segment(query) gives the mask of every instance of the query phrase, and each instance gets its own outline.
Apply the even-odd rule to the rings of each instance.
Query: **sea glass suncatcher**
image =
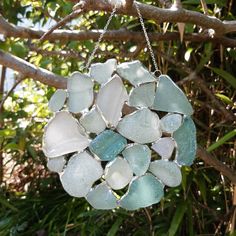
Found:
[[[48,168],[52,171],[59,173],[60,179],[66,192],[74,197],[85,197],[92,207],[99,209],[112,209],[121,207],[131,211],[158,203],[164,195],[165,188],[178,186],[182,181],[181,166],[185,165],[189,166],[193,163],[196,152],[196,130],[191,116],[193,112],[191,105],[183,92],[172,80],[168,75],[162,75],[157,77],[143,66],[141,62],[135,61],[118,64],[115,59],[111,59],[104,63],[93,64],[90,68],[90,73],[85,75],[79,72],[73,73],[68,80],[68,90],[59,90],[52,96],[49,107],[55,114],[46,127],[43,139],[43,150],[48,159]],[[97,85],[101,86],[96,95],[93,89]],[[125,88],[132,87],[129,93]]]

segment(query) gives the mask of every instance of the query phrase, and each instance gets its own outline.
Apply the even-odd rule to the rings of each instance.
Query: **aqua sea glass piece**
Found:
[[[94,187],[96,188],[91,189],[87,195],[86,198],[90,205],[96,209],[103,209],[101,210],[113,209],[117,207],[117,200],[114,194],[110,188],[109,188],[105,182],[104,182]]]
[[[153,142],[159,139],[162,135],[160,127],[160,121],[158,115],[155,113],[146,108],[144,108],[139,110],[124,117],[119,123],[117,127],[117,131],[122,135],[128,139],[133,141],[137,143],[143,144]]]
[[[66,192],[72,196],[77,197],[84,197],[87,195],[95,181],[97,181],[103,174],[103,170],[100,162],[93,158],[89,153],[85,151],[78,154],[75,154],[69,161],[66,167],[62,173],[61,172],[60,178],[62,185]]]
[[[79,72],[74,72],[68,79],[67,84],[67,88],[69,96],[68,101],[68,107],[70,112],[74,113],[78,113],[89,108],[92,105],[94,96],[93,88],[93,84],[94,84],[90,77],[86,75]]]
[[[112,75],[116,68],[117,64],[117,63],[116,59],[109,59],[104,63],[100,63],[92,64],[90,70],[90,74],[91,78],[92,78],[99,83],[102,84],[106,83],[110,78],[111,80]]]
[[[94,139],[91,142],[89,146],[90,151],[93,153],[103,161],[110,161],[114,159],[125,147],[127,144],[127,140],[119,134],[113,131],[109,130],[106,130],[101,133]]]
[[[128,192],[123,196],[119,202],[119,205],[124,208],[128,210],[136,210],[140,208],[151,206],[151,205],[159,202],[163,196],[164,194],[163,188],[164,186],[151,174],[147,174],[140,177],[134,179],[130,184]]]
[[[60,110],[63,106],[66,100],[67,96],[67,92],[65,90],[59,89],[52,95],[52,96],[49,101],[49,109],[54,112],[56,112]]]
[[[177,114],[172,113],[168,114],[161,118],[161,127],[162,131],[168,133],[172,133],[174,132],[181,126],[183,118],[182,115],[178,114]]]
[[[156,152],[163,158],[161,159],[169,159],[171,156],[175,147],[175,142],[172,138],[168,137],[163,137],[165,138],[161,138],[154,143],[151,148]]]
[[[187,98],[181,89],[171,80],[169,76],[165,75],[161,75],[159,78],[159,82],[157,87],[153,108],[154,109],[158,111],[171,112],[175,112],[187,115],[189,116],[193,114],[193,110],[192,107]]]
[[[146,83],[148,84],[143,84],[138,87],[132,89],[130,94],[128,103],[130,106],[139,107],[150,107],[153,105],[155,94],[155,90],[156,84],[154,83]]]
[[[140,61],[136,60],[135,61],[122,63],[123,64],[118,65],[116,70],[119,75],[124,79],[129,81],[132,85],[137,86],[144,83],[157,81],[156,80],[156,77],[153,75],[144,67]]]
[[[47,167],[50,171],[59,173],[62,172],[64,167],[66,163],[65,157],[63,156],[58,156],[60,157],[50,158],[48,159],[47,163]]]
[[[148,147],[147,145],[133,144],[134,145],[129,145],[122,153],[122,154],[126,160],[127,160],[135,175],[140,176],[146,173],[147,169],[148,170],[151,158],[151,151]]]
[[[97,107],[93,107],[90,111],[84,114],[80,119],[80,124],[84,127],[86,131],[90,133],[94,133],[98,134],[105,130],[106,128],[106,124],[101,115],[96,108]]]
[[[156,160],[158,161],[151,162],[149,170],[159,179],[166,185],[170,187],[175,187],[179,185],[180,185],[182,178],[181,172],[179,166],[178,168],[177,164],[171,161],[161,160]]]
[[[177,161],[180,165],[185,165],[189,166],[194,163],[193,162],[195,158],[196,154],[197,147],[196,138],[196,129],[195,125],[193,121],[190,117],[186,117],[182,125],[177,131],[173,133],[173,137],[175,140],[177,144],[177,153],[176,157]]]
[[[133,172],[130,166],[127,161],[123,158],[121,157],[117,157],[116,159],[109,163],[107,165],[105,169],[104,177],[109,186],[113,189],[116,190],[124,188],[127,184],[129,184],[132,179],[133,175]]]

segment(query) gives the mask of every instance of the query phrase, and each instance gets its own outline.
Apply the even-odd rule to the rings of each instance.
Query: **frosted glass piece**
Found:
[[[158,115],[155,113],[146,108],[142,108],[144,109],[139,110],[124,117],[119,123],[117,127],[117,131],[122,135],[128,139],[138,143],[143,144],[153,142],[159,139],[162,135],[160,127],[160,121]]]
[[[104,182],[94,187],[96,188],[91,189],[86,198],[90,205],[96,209],[102,209],[104,210],[109,209],[113,209],[117,207],[117,200],[114,194],[110,188],[109,188],[105,182]]]
[[[84,114],[80,119],[80,124],[84,127],[86,131],[90,133],[94,133],[98,134],[105,130],[106,128],[106,124],[101,115],[97,110],[95,107],[93,109],[87,113]]]
[[[63,156],[59,156],[61,157],[49,158],[47,162],[47,167],[50,171],[59,173],[62,172],[64,167],[66,163],[65,157]]]
[[[107,164],[105,171],[104,177],[106,181],[109,185],[112,188],[116,190],[124,188],[132,179],[133,175],[132,169],[131,168],[126,160],[120,157],[117,157],[115,160]]]
[[[49,109],[54,112],[59,111],[63,106],[66,100],[67,96],[67,92],[65,90],[59,89],[52,95],[52,96],[49,101]]]
[[[181,165],[186,165],[188,166],[192,165],[196,155],[197,144],[196,141],[196,130],[195,125],[193,121],[190,117],[186,117],[181,127],[175,132],[174,131],[173,137],[175,140],[177,144],[177,162]]]
[[[129,164],[135,174],[135,175],[140,176],[146,173],[147,169],[148,170],[151,158],[151,151],[148,147],[147,145],[133,144],[135,145],[129,145],[122,153],[122,154]]]
[[[90,68],[90,74],[91,78],[92,78],[99,83],[102,84],[106,83],[112,76],[112,75],[116,68],[117,64],[117,63],[116,59],[109,59],[104,63],[100,63],[92,64]]]
[[[140,208],[151,206],[151,205],[159,202],[163,196],[164,194],[163,187],[164,187],[154,176],[150,174],[146,174],[146,175],[136,178],[130,183],[129,189],[127,193],[123,196],[119,202],[119,205],[124,208],[128,210],[136,210]]]
[[[148,84],[139,85],[141,86],[132,89],[129,98],[129,102],[127,103],[131,106],[138,107],[150,107],[153,105],[155,94],[155,90],[156,84],[154,83],[146,83]]]
[[[169,159],[171,156],[175,147],[175,143],[173,139],[169,137],[163,137],[165,138],[161,138],[154,143],[151,148],[156,152],[164,159]]]
[[[127,140],[119,134],[110,130],[106,130],[101,133],[94,139],[91,142],[89,146],[90,151],[93,153],[103,161],[110,161],[116,158],[117,155],[124,149],[127,144]]]
[[[157,81],[156,80],[156,77],[149,72],[142,64],[140,61],[136,60],[131,62],[126,62],[121,64],[117,66],[117,73],[124,79],[129,81],[132,85],[137,86],[144,83]]]
[[[116,127],[122,115],[122,110],[124,103],[124,102],[128,100],[128,95],[126,90],[120,77],[116,75],[114,76],[113,76],[111,80],[106,83],[100,90],[97,96],[96,103],[97,106],[99,110],[102,114],[104,118],[107,122],[108,127]]]
[[[55,115],[49,122],[45,128],[43,139],[43,150],[45,155],[50,158],[55,157],[62,156],[62,155],[78,151],[79,152],[84,150],[89,145],[89,141],[87,137],[83,136],[80,132],[81,127],[79,125],[78,121],[69,113],[65,111],[61,111],[56,113]]]
[[[153,108],[154,109],[158,111],[171,112],[175,112],[187,115],[192,115],[193,111],[192,107],[187,98],[181,89],[171,80],[169,76],[165,75],[161,75],[159,78],[159,82],[157,87]]]
[[[97,181],[103,174],[103,170],[99,161],[95,160],[92,156],[85,151],[85,152],[80,153],[73,156],[69,161],[63,173],[61,173],[60,178],[62,185],[66,192],[72,196],[77,197],[85,197],[88,193],[95,181]]]
[[[68,107],[70,112],[74,113],[78,113],[84,110],[89,108],[92,105],[94,97],[93,86],[93,82],[90,77],[86,75],[79,72],[74,72],[68,79],[67,84],[67,88],[69,96],[68,101]]]
[[[178,114],[169,114],[165,115],[165,116],[161,118],[161,125],[162,131],[168,133],[172,133],[174,132],[181,126],[183,118],[182,119],[182,115]]]
[[[180,185],[182,178],[181,172],[179,167],[174,162],[163,160],[156,160],[158,161],[151,162],[149,170],[159,179],[166,185],[170,187],[175,187],[179,185]]]

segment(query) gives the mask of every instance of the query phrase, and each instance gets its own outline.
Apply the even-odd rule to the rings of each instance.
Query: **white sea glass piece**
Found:
[[[93,84],[94,84],[90,77],[86,75],[79,72],[74,72],[68,79],[67,84],[67,88],[69,96],[68,101],[68,107],[70,112],[74,113],[78,113],[84,110],[89,108],[92,105],[94,96],[93,88]]]
[[[109,209],[113,209],[117,207],[117,200],[114,194],[111,189],[107,186],[106,182],[104,182],[94,187],[96,188],[91,189],[87,195],[86,198],[90,205],[96,209],[102,209],[104,210]]]
[[[83,136],[80,132],[80,128],[78,123],[76,119],[69,113],[65,111],[61,111],[56,113],[54,117],[50,120],[45,129],[43,140],[43,150],[45,155],[50,158],[55,157],[62,156],[62,155],[78,151],[82,151],[89,145],[89,141],[87,137]]]
[[[133,173],[131,168],[126,160],[120,157],[117,157],[115,160],[107,164],[105,171],[104,178],[111,188],[116,190],[124,188],[131,180],[133,176]]]
[[[62,172],[64,167],[66,163],[65,157],[63,156],[59,156],[61,157],[49,158],[47,162],[47,167],[50,171],[59,173]]]
[[[100,63],[92,64],[90,68],[90,74],[91,78],[92,78],[99,83],[102,84],[106,83],[112,76],[112,75],[116,68],[117,64],[117,63],[116,59],[109,59],[104,63]]]
[[[128,95],[126,90],[120,77],[116,75],[114,75],[111,80],[106,83],[100,90],[97,96],[96,103],[97,106],[99,110],[102,114],[104,118],[107,122],[108,128],[109,126],[116,127],[118,123],[118,122],[122,115],[122,110],[124,103],[124,102],[128,100]]]
[[[155,113],[146,108],[142,108],[144,109],[139,110],[124,117],[119,123],[117,127],[117,131],[122,135],[128,139],[138,143],[143,144],[153,142],[159,139],[162,135],[160,127],[160,121],[158,115]]]
[[[154,75],[153,75],[144,67],[140,61],[136,60],[137,61],[127,62],[123,63],[117,66],[117,73],[124,79],[129,81],[132,85],[137,86],[144,83],[157,81],[156,80],[156,79]]]
[[[84,127],[86,131],[90,133],[94,133],[98,134],[105,130],[106,126],[106,124],[101,115],[96,108],[97,107],[93,107],[89,112],[84,114],[80,119],[80,124]]]
[[[84,197],[87,195],[93,184],[96,181],[102,176],[103,172],[103,170],[99,161],[95,160],[92,156],[85,151],[78,154],[75,154],[69,161],[66,167],[62,173],[61,173],[60,177],[62,185],[66,192],[72,196],[77,197]]]
[[[161,160],[156,160],[158,161],[151,162],[149,170],[159,179],[166,185],[170,187],[175,187],[181,184],[182,177],[180,169],[177,164],[171,161]]]
[[[161,159],[169,159],[171,156],[175,147],[175,143],[173,139],[169,137],[163,137],[165,138],[161,138],[154,143],[151,148],[156,152],[163,158]]]
[[[161,118],[161,125],[162,131],[168,133],[172,133],[174,132],[181,126],[183,118],[182,119],[182,115],[178,114],[170,113],[172,114],[168,114]]]
[[[68,93],[64,90],[60,89],[58,89],[52,96],[49,101],[49,109],[54,112],[56,112],[60,110],[63,106],[66,100],[67,94]]]
[[[138,87],[132,89],[130,94],[128,103],[130,106],[139,107],[150,107],[153,105],[155,94],[155,90],[156,84],[154,83],[146,83],[148,84],[143,84]]]
[[[151,158],[151,151],[148,147],[147,145],[133,144],[134,145],[129,145],[122,153],[122,154],[126,160],[127,160],[130,165],[130,166],[135,174],[135,175],[140,176],[146,173],[147,169],[148,170]]]

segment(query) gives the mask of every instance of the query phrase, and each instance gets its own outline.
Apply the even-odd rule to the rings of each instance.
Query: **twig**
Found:
[[[200,0],[201,2],[201,6],[202,4],[203,11],[205,15],[209,15],[208,10],[208,8],[205,0]]]

